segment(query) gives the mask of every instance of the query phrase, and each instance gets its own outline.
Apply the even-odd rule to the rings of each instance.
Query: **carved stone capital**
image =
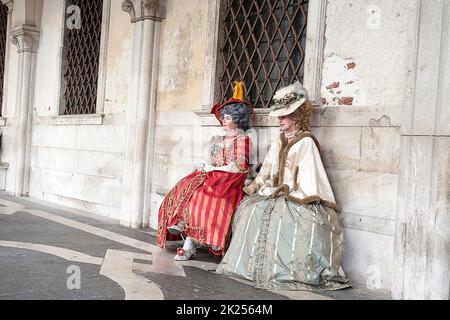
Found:
[[[13,8],[13,0],[1,0],[2,3],[8,7],[8,13],[11,13]]]
[[[122,9],[130,14],[132,24],[133,23],[148,19],[157,21],[161,21],[165,18],[166,12],[166,0],[124,0],[122,3]]]
[[[37,27],[29,25],[21,25],[11,29],[11,33],[12,43],[17,46],[18,53],[25,52],[31,52],[36,53],[38,48],[40,31]]]

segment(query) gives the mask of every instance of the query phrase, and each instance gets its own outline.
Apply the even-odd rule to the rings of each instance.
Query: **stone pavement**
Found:
[[[172,260],[178,243],[173,244],[166,251],[156,247],[154,234],[149,230],[134,230],[121,226],[115,220],[64,207],[59,206],[24,197],[12,197],[0,191],[0,300],[42,300],[105,299],[120,300],[127,299],[206,300],[284,300],[288,299],[303,300],[348,299],[385,299],[385,296],[377,296],[360,289],[350,289],[337,292],[325,292],[317,293],[301,291],[289,292],[257,290],[246,282],[225,277],[213,272],[219,260],[208,253],[206,249],[200,248],[192,260],[180,263]]]

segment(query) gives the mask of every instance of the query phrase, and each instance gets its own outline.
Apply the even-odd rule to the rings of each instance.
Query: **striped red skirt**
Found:
[[[205,245],[216,246],[221,248],[225,248],[233,215],[236,208],[244,196],[242,189],[247,176],[247,173],[231,173],[220,171],[213,171],[205,173],[196,171],[179,181],[175,187],[166,195],[159,209],[158,224],[157,245],[164,247],[167,241],[181,240],[181,236],[176,236],[168,233],[167,228],[181,221],[185,223],[186,235]]]

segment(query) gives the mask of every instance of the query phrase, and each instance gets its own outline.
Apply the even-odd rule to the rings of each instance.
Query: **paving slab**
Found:
[[[24,197],[14,197],[0,191],[0,300],[96,300],[151,299],[182,300],[272,300],[383,299],[388,297],[359,289],[341,290],[337,292],[271,291],[255,289],[249,282],[216,274],[214,270],[220,259],[209,254],[205,247],[199,247],[194,259],[181,263],[173,261],[176,249],[182,243],[172,242],[165,251],[155,245],[156,239],[154,231],[149,229],[135,230],[123,226],[116,220]]]

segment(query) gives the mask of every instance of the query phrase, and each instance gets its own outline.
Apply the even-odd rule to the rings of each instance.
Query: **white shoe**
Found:
[[[179,261],[186,261],[190,259],[196,252],[196,250],[195,246],[190,247],[192,248],[186,250],[182,248],[179,248],[178,247],[176,257],[175,255],[174,260]]]

